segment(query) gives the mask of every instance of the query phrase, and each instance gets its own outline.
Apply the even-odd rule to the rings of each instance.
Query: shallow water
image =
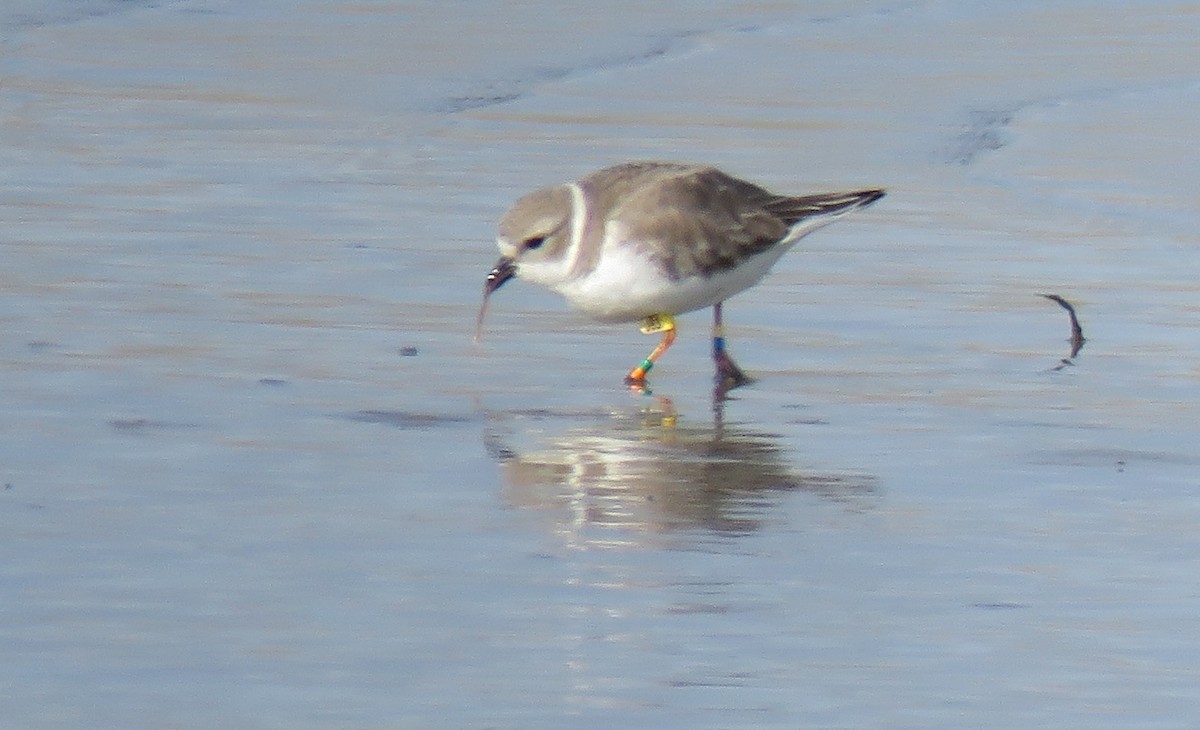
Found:
[[[1194,62],[1200,15],[1180,4],[893,2],[773,4],[481,4],[112,2],[13,3],[0,16],[0,247],[2,396],[0,703],[13,726],[30,727],[759,727],[1189,727],[1200,693],[1197,455],[1196,181],[1190,154],[1200,81]],[[627,394],[619,379],[652,345],[634,329],[590,324],[538,289],[515,281],[494,297],[483,345],[470,343],[495,220],[520,192],[639,156],[704,160],[785,191],[883,184],[888,199],[813,236],[725,310],[733,354],[759,381],[713,406],[704,312],[681,317],[681,339],[655,371],[652,397]],[[1069,318],[1044,292],[1075,303],[1088,341],[1069,365]]]

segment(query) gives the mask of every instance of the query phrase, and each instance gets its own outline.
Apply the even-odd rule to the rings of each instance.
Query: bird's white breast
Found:
[[[636,321],[653,314],[678,314],[711,306],[756,284],[770,269],[787,247],[781,246],[745,260],[738,267],[717,272],[708,277],[695,276],[673,281],[653,260],[644,255],[638,243],[625,238],[620,225],[610,222],[606,228],[602,253],[593,269],[585,275],[561,282],[556,288],[573,307],[598,320],[614,322]]]

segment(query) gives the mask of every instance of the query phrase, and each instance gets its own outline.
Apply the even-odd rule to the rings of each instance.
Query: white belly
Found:
[[[785,251],[787,246],[781,246],[745,260],[737,268],[717,272],[707,278],[699,276],[673,281],[646,260],[636,255],[634,247],[619,246],[607,249],[594,270],[586,277],[562,283],[557,289],[573,307],[600,321],[617,322],[637,321],[653,314],[680,314],[714,305],[758,283]]]

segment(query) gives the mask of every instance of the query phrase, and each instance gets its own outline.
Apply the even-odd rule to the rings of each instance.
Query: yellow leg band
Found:
[[[669,331],[675,329],[675,323],[672,315],[662,314],[656,314],[645,318],[641,322],[641,331],[645,334],[650,334]]]

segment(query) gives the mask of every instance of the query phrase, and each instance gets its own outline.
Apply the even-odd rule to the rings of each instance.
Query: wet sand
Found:
[[[799,727],[1188,727],[1200,696],[1197,400],[1196,165],[1186,164],[1200,95],[1193,57],[1200,16],[1169,3],[980,6],[955,2],[697,6],[488,4],[448,6],[215,2],[15,5],[2,16],[0,300],[3,425],[0,706],[19,727]],[[620,378],[653,344],[632,327],[591,324],[536,287],[514,281],[494,297],[483,344],[470,342],[496,219],[518,194],[623,159],[701,159],[786,192],[884,185],[886,200],[805,240],[761,285],[726,306],[731,352],[758,382],[713,405],[705,312],[681,317],[680,341],[653,372],[653,397],[627,393]],[[1087,341],[1073,356],[1068,313],[1048,293],[1074,305]]]

